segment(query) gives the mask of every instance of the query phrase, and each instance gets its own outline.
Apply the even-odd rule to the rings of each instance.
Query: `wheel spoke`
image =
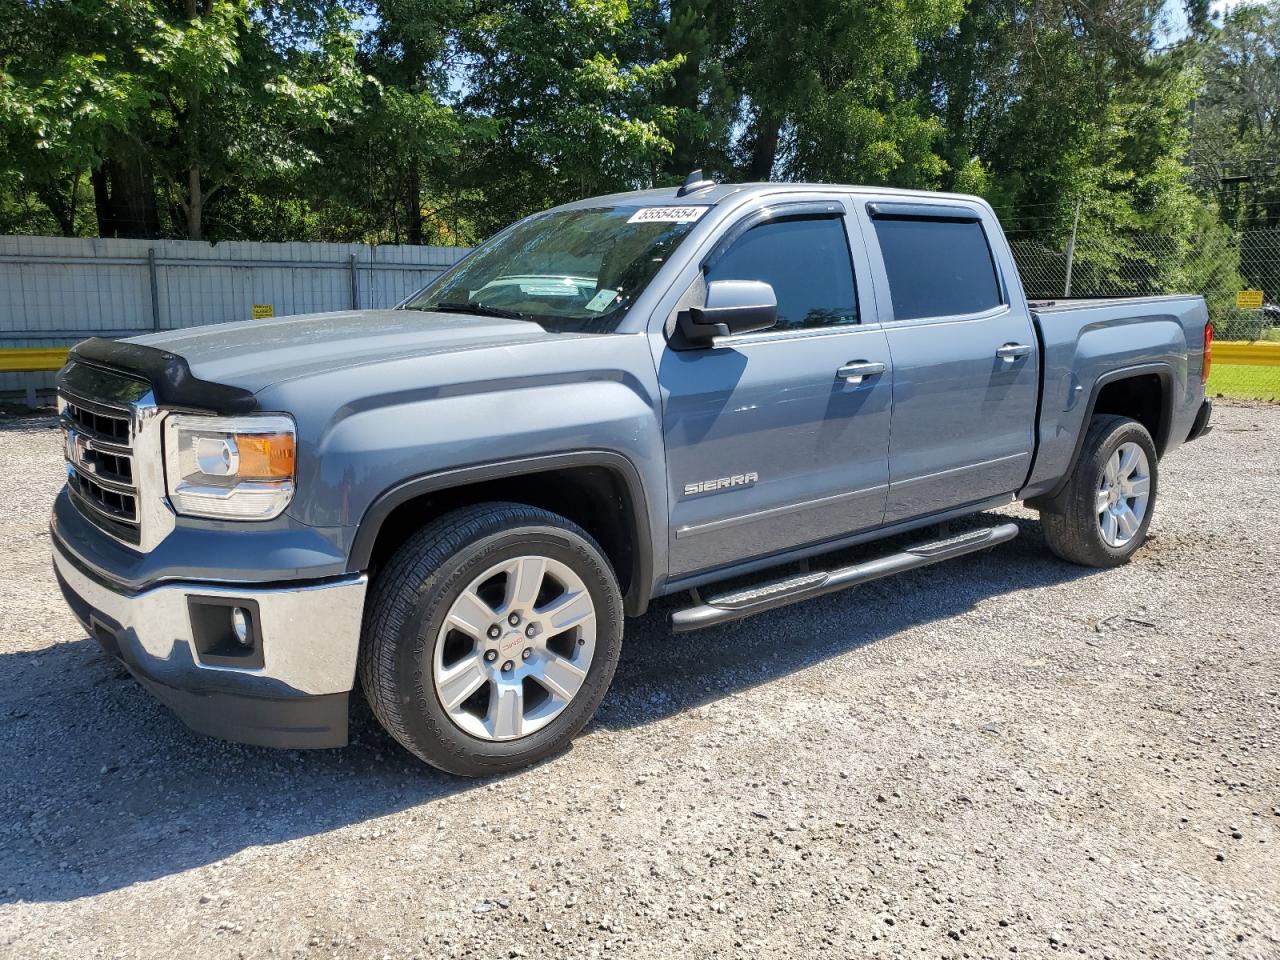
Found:
[[[1109,510],[1102,516],[1102,528],[1105,539],[1113,546],[1117,540],[1117,520],[1114,512]]]
[[[541,673],[535,677],[548,691],[563,701],[569,701],[575,696],[587,673],[567,659],[547,650]]]
[[[559,633],[579,625],[593,616],[594,610],[590,595],[585,590],[575,593],[566,593],[544,608],[538,611],[538,616],[550,622],[553,633]]]
[[[1100,489],[1096,495],[1096,512],[1100,514],[1104,511],[1108,509],[1110,503],[1109,494],[1106,489]]]
[[[493,737],[501,739],[515,738],[522,735],[524,718],[523,689],[521,683],[503,683],[497,685],[497,695],[492,698],[486,726]]]
[[[488,628],[494,621],[497,615],[471,588],[462,593],[449,611],[448,620],[476,639],[484,638]]]
[[[1128,444],[1116,452],[1119,457],[1118,472],[1119,479],[1127,479],[1138,466],[1141,455],[1140,449],[1136,445]]]
[[[443,671],[437,682],[441,700],[447,710],[453,711],[470,696],[488,681],[487,671],[479,654],[474,654],[457,664],[450,667]]]
[[[1150,493],[1150,477],[1138,477],[1127,482],[1122,488],[1125,496],[1130,497],[1144,496]]]
[[[1131,538],[1137,531],[1140,525],[1137,517],[1132,509],[1125,505],[1124,509],[1116,516],[1116,521],[1123,534],[1126,539]]]
[[[1121,460],[1119,451],[1117,451],[1108,460],[1104,468],[1104,476],[1109,484],[1113,484],[1117,481]]]
[[[519,558],[508,571],[508,581],[506,593],[506,608],[531,609],[542,587],[546,569],[546,561],[544,557],[528,556]]]

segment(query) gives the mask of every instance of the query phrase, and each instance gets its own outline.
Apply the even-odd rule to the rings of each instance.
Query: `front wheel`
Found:
[[[362,686],[375,715],[392,736],[421,759],[448,772],[470,776],[501,773],[532,763],[561,750],[594,714],[611,681],[621,649],[623,618],[620,590],[606,557],[590,535],[567,519],[547,511],[518,504],[492,503],[461,509],[431,523],[408,539],[378,576],[369,596],[359,668]]]
[[[1110,414],[1093,417],[1078,458],[1065,489],[1041,511],[1042,528],[1050,550],[1067,561],[1094,567],[1113,567],[1126,563],[1145,540],[1154,510],[1157,491],[1158,463],[1154,444],[1145,426],[1131,419]]]

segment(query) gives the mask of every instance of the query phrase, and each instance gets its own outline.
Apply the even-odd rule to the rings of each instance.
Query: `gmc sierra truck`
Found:
[[[1162,457],[1207,430],[1212,406],[1204,394],[1212,334],[1203,300],[1191,296],[1029,303],[994,211],[975,197],[832,185],[711,183],[695,175],[684,186],[586,199],[531,216],[503,230],[399,307],[236,322],[78,345],[57,380],[68,478],[51,515],[54,567],[67,602],[93,638],[196,731],[255,744],[330,748],[347,743],[349,697],[357,684],[389,734],[422,760],[458,775],[497,774],[561,750],[595,713],[616,670],[626,617],[641,616],[655,596],[688,594],[672,615],[675,631],[705,628],[992,546],[1014,537],[1017,525],[981,517],[960,535],[925,529],[1020,501],[1039,511],[1048,547],[1063,559],[1099,568],[1125,563],[1142,544],[1152,518]],[[889,537],[895,542],[849,563],[835,552]]]

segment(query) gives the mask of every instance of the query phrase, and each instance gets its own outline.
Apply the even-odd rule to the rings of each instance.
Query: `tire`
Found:
[[[1042,529],[1050,550],[1064,560],[1089,567],[1108,568],[1125,564],[1146,539],[1156,503],[1158,482],[1158,462],[1154,442],[1145,427],[1133,419],[1114,415],[1093,416],[1079,455],[1064,490],[1041,510]],[[1113,472],[1118,461],[1122,467],[1132,462],[1131,472],[1114,484],[1108,478],[1109,463]],[[1138,511],[1141,495],[1129,497],[1125,494],[1142,489],[1145,478],[1146,498]],[[1126,461],[1135,449],[1141,451],[1142,458]]]
[[[565,518],[544,510],[514,503],[486,503],[456,510],[422,527],[401,546],[373,582],[366,607],[358,669],[361,686],[377,720],[406,750],[440,770],[467,777],[500,774],[535,763],[562,750],[593,716],[611,682],[621,650],[624,614],[618,582],[602,550],[587,532]],[[532,598],[519,599],[521,577],[535,592]],[[456,701],[474,682],[480,685],[457,704],[446,705],[445,694]],[[560,621],[576,624],[561,631]]]

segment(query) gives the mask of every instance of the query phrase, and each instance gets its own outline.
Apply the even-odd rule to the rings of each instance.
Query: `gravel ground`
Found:
[[[1014,509],[1023,536],[991,552],[699,634],[672,637],[664,625],[669,603],[629,626],[621,669],[597,720],[563,757],[491,783],[454,780],[416,764],[361,714],[347,750],[279,753],[196,737],[104,659],[63,607],[50,574],[45,520],[60,474],[57,434],[46,420],[0,424],[0,545],[8,555],[0,633],[0,955],[7,957],[681,957],[1280,957],[1280,669],[1277,573],[1280,568],[1280,407],[1219,407],[1214,433],[1167,460],[1152,541],[1124,570],[1088,572],[1049,557],[1032,514]]]

